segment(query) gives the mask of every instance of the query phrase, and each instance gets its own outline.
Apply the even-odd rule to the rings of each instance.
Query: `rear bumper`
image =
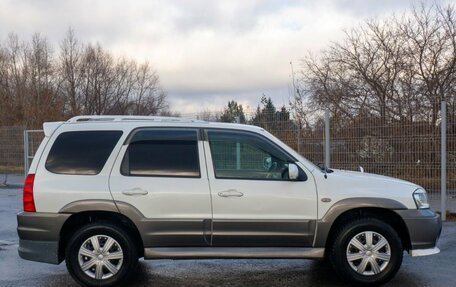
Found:
[[[19,256],[23,259],[27,260],[47,263],[54,264],[58,264],[63,260],[60,260],[59,255],[58,248],[59,250],[59,245],[58,241],[43,241],[25,240],[19,239],[19,246],[18,250]]]
[[[64,223],[71,214],[46,213],[26,212],[19,212],[17,216],[18,225],[17,230],[19,238],[19,246],[18,251],[21,258],[28,260],[55,264],[59,264],[62,260],[59,255],[59,245],[60,231]]]
[[[429,255],[438,253],[438,247],[436,250],[436,244],[440,236],[442,228],[441,220],[439,215],[434,213],[432,210],[428,209],[416,210],[410,209],[408,210],[397,210],[396,212],[401,216],[407,227],[410,238],[411,248],[410,253],[420,254],[418,256]]]

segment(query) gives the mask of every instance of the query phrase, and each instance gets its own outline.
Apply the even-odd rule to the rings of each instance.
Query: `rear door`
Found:
[[[110,181],[111,192],[116,202],[121,203],[126,203],[137,209],[142,215],[141,224],[143,228],[142,234],[146,247],[161,246],[207,246],[210,242],[211,203],[206,168],[202,143],[198,140],[199,136],[199,129],[175,128],[140,128],[131,134],[121,149],[111,174]]]
[[[213,212],[213,235],[212,242],[213,246],[235,246],[242,247],[255,246],[270,247],[311,246],[313,240],[317,215],[317,200],[315,184],[311,176],[307,177],[303,166],[277,145],[265,137],[259,134],[245,131],[219,130],[207,130],[207,140],[205,144],[207,155],[209,177],[212,194]],[[299,180],[292,180],[288,178],[287,167],[291,162],[300,166],[300,175]]]

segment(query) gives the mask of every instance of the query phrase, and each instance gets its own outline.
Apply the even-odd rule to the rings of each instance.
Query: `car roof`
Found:
[[[62,124],[67,126],[71,125],[76,130],[82,130],[87,127],[99,124],[108,124],[114,128],[118,125],[127,126],[131,129],[141,127],[183,127],[206,128],[213,128],[232,129],[254,131],[264,131],[263,128],[251,125],[230,123],[212,122],[187,118],[155,116],[136,116],[110,115],[94,116],[78,116],[71,118],[65,122],[48,122],[43,125],[46,131],[46,127],[61,126]]]

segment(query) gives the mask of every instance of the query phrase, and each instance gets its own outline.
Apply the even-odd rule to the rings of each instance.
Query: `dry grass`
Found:
[[[447,221],[456,221],[456,213],[452,213],[448,211],[447,210],[447,214],[446,217]]]
[[[23,170],[23,166],[1,165],[0,166],[0,174],[5,173],[13,174],[22,173],[24,169]]]

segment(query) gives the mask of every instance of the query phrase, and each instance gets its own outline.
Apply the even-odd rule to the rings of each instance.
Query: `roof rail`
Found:
[[[83,116],[78,116],[70,118],[66,123],[86,122],[99,121],[143,121],[166,122],[178,122],[187,123],[191,122],[202,123],[208,123],[205,121],[187,118],[174,117],[156,116],[135,116],[113,115],[81,115]]]

